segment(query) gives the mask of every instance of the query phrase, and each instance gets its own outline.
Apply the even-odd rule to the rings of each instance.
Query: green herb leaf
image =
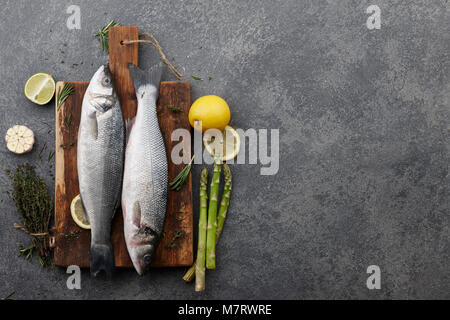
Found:
[[[68,128],[69,128],[72,122],[72,113],[69,113],[69,115],[65,114],[67,115],[64,115],[64,125]]]
[[[52,159],[55,153],[54,151],[51,151],[48,156],[47,162],[48,161],[49,163]]]
[[[13,296],[15,293],[15,291],[11,292],[10,294],[0,300],[15,300],[13,297]]]
[[[193,79],[199,81],[203,81],[203,79],[199,77],[195,76],[192,76]]]
[[[189,175],[194,157],[195,156],[193,156],[190,161],[189,164],[184,167],[171,183],[169,183],[170,189],[170,190],[179,191],[187,179]]]
[[[62,89],[60,89],[60,90],[57,97],[58,102],[57,106],[57,110],[58,112],[60,108],[67,98],[75,91],[74,87],[70,84],[69,83],[65,83]]]
[[[184,234],[185,233],[181,230],[177,230],[171,240],[166,246],[166,248],[170,248],[169,249],[177,246],[177,240],[183,236]]]
[[[99,30],[95,35],[95,37],[98,37],[101,44],[104,52],[109,52],[109,32],[110,28],[116,26],[120,26],[120,23],[118,23],[113,20]]]
[[[19,245],[19,251],[18,256],[25,256],[26,260],[29,260],[32,256],[33,251],[35,247],[34,245],[30,245],[30,246],[26,248],[21,245]]]
[[[181,110],[181,108],[176,106],[167,106],[167,107],[171,112],[176,113],[180,112]]]

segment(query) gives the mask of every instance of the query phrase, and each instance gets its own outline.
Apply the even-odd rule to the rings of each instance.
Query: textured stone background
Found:
[[[448,175],[450,72],[449,1],[323,1],[319,0],[245,1],[3,1],[0,10],[0,74],[2,78],[0,94],[0,133],[16,123],[25,124],[34,130],[37,140],[33,153],[18,157],[7,151],[3,142],[0,147],[0,244],[0,297],[16,291],[15,298],[95,299],[114,298],[146,299],[183,298],[329,298],[333,299],[428,298],[450,298]],[[222,240],[218,247],[218,270],[207,273],[207,290],[200,294],[180,279],[185,269],[157,269],[141,279],[133,270],[120,270],[112,282],[90,279],[87,271],[82,272],[82,290],[67,290],[65,269],[43,270],[36,259],[31,262],[17,257],[17,245],[29,243],[26,235],[11,228],[19,218],[6,192],[9,182],[4,170],[26,161],[34,163],[54,190],[46,158],[54,148],[54,105],[35,106],[23,96],[23,86],[29,76],[40,71],[52,73],[59,80],[89,80],[96,68],[108,59],[92,35],[112,18],[154,33],[171,59],[181,66],[186,79],[191,81],[193,99],[206,94],[216,94],[226,98],[232,110],[232,126],[239,128],[280,128],[280,169],[276,176],[260,176],[260,165],[235,165],[232,204]],[[382,273],[382,289],[370,291],[366,288],[366,267],[372,264],[380,265]],[[371,3],[381,6],[382,30],[367,30],[365,10]],[[82,30],[68,30],[66,9],[71,3],[81,6]],[[158,59],[154,49],[141,47],[140,56],[141,66],[146,67]],[[191,75],[214,79],[198,82],[191,79]],[[39,150],[45,145],[44,159],[39,161]],[[173,80],[173,76],[166,70],[162,79]],[[193,172],[197,178],[202,166],[196,166]]]

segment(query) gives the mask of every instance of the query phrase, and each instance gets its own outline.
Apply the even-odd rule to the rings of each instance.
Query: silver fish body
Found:
[[[130,257],[137,272],[141,275],[148,271],[161,235],[162,235],[167,203],[168,173],[168,168],[165,145],[157,117],[156,103],[158,95],[161,72],[161,65],[156,65],[146,72],[130,64],[130,72],[135,88],[138,104],[136,117],[127,124],[127,141],[125,155],[125,163],[122,196],[122,208],[124,219],[124,235]]]
[[[77,164],[80,192],[83,205],[91,226],[91,274],[95,276],[99,271],[104,270],[110,276],[114,266],[113,250],[110,237],[112,220],[116,210],[120,205],[120,201],[124,162],[125,132],[123,117],[119,101],[113,87],[112,80],[108,65],[99,68],[91,80],[84,97],[78,134],[77,153]]]

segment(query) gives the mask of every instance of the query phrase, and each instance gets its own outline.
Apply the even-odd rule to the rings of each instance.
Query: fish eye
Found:
[[[107,77],[103,79],[102,84],[104,86],[109,87],[111,85],[111,81],[110,78]]]
[[[152,260],[152,256],[150,254],[146,254],[145,256],[144,254],[144,261],[146,264],[150,264],[150,263]]]

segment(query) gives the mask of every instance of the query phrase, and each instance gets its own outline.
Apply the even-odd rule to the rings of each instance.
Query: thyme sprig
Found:
[[[109,29],[112,27],[116,26],[120,26],[120,23],[118,23],[113,20],[106,25],[101,28],[95,35],[95,37],[98,37],[100,42],[102,46],[103,51],[108,52],[109,50]]]
[[[192,162],[194,158],[194,156],[193,156],[190,161],[188,165],[185,166],[175,178],[169,185],[171,190],[179,191],[189,175],[192,166]]]
[[[181,230],[177,230],[171,240],[166,246],[167,249],[173,248],[177,246],[177,242],[179,238],[181,238],[184,234],[185,233]]]
[[[51,250],[49,242],[49,225],[53,210],[53,201],[50,195],[46,184],[43,178],[36,174],[35,167],[27,163],[19,164],[14,172],[8,170],[6,171],[10,178],[12,183],[12,189],[10,193],[20,217],[23,227],[18,227],[30,235],[32,244],[38,255],[40,261],[43,266],[47,265],[51,265]],[[22,248],[23,254],[27,257],[32,249],[29,247],[27,248]]]
[[[19,245],[19,250],[18,257],[23,256],[28,260],[32,257],[33,251],[35,247],[33,244],[25,248],[23,245]]]
[[[75,91],[74,87],[70,84],[69,83],[65,83],[62,89],[59,91],[57,99],[58,101],[57,108],[57,110],[58,112],[60,108],[67,98]]]

